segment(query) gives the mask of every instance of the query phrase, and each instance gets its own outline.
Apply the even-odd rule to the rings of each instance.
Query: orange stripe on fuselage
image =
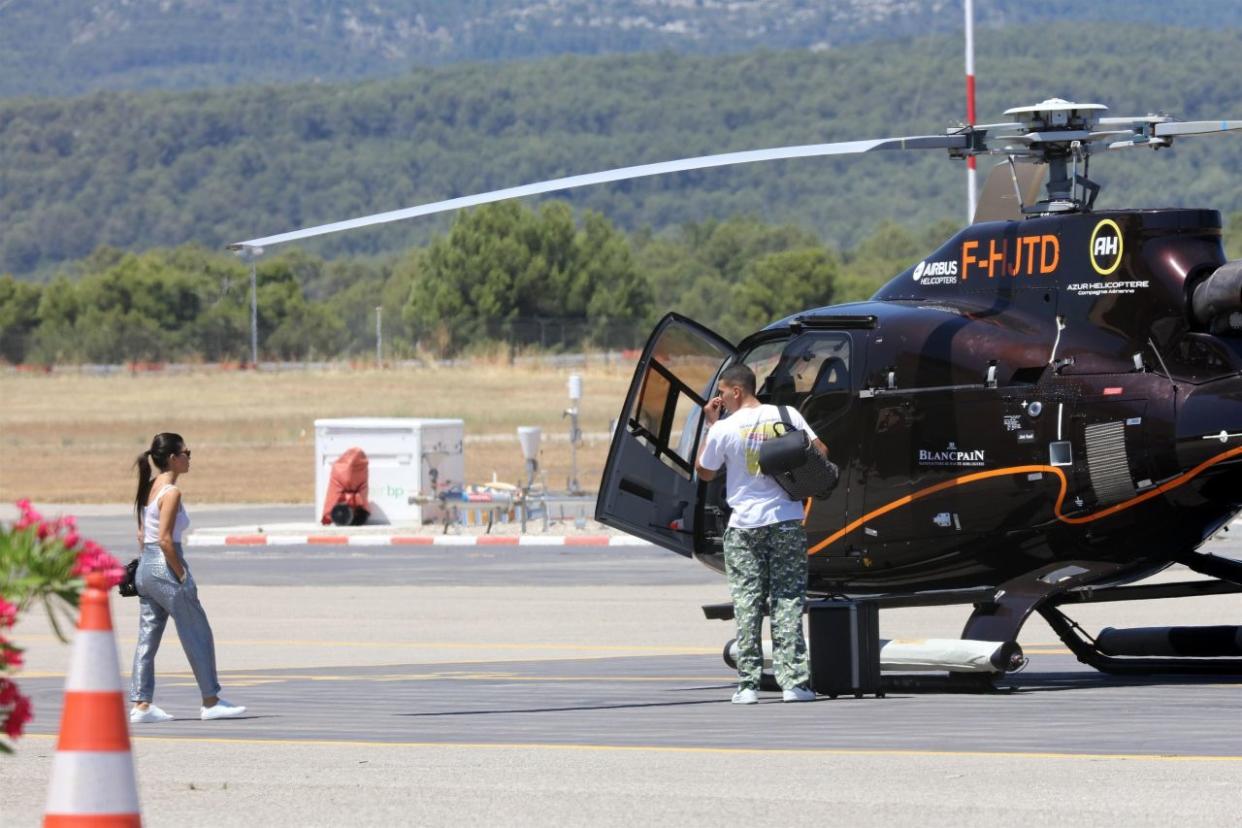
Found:
[[[1242,445],[1208,459],[1194,468],[1175,477],[1161,485],[1127,500],[1088,515],[1071,517],[1063,515],[1061,508],[1067,493],[1068,483],[1064,472],[1056,466],[1036,465],[1012,467],[968,474],[937,484],[895,500],[858,518],[809,549],[807,554],[816,554],[869,521],[916,501],[953,487],[969,484],[996,477],[1047,472],[1058,476],[1060,483],[1060,490],[1054,506],[1054,514],[1058,520],[1071,525],[1081,525],[1115,514],[1180,486],[1192,479],[1211,466],[1242,454]]]

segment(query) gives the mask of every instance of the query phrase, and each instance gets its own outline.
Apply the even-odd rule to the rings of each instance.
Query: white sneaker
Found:
[[[757,692],[753,689],[746,688],[740,689],[732,696],[732,704],[754,704],[758,703],[758,697]]]
[[[146,709],[132,708],[129,715],[129,719],[130,723],[154,723],[170,721],[175,717],[151,703]]]
[[[243,706],[234,705],[221,698],[217,702],[213,707],[201,707],[201,720],[210,720],[240,717],[247,709]]]
[[[785,702],[807,702],[816,700],[816,694],[808,688],[802,686],[783,690],[782,699]]]

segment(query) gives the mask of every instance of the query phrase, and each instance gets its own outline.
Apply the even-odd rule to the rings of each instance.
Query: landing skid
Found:
[[[975,605],[962,634],[963,639],[1015,642],[1023,625],[1034,611],[1044,618],[1079,661],[1109,675],[1203,675],[1242,676],[1242,658],[1170,656],[1120,656],[1104,653],[1080,626],[1059,609],[1064,605],[1193,597],[1242,593],[1242,562],[1209,554],[1187,552],[1175,556],[1177,562],[1215,579],[1129,586],[1094,587],[1085,582],[1104,580],[1119,570],[1116,565],[1079,561],[1061,565],[1052,571],[1024,576],[997,587],[865,596],[883,608],[963,604]],[[939,676],[889,673],[881,677],[884,692],[995,692],[994,681],[1006,674],[960,673]],[[703,606],[706,618],[724,620],[733,618],[731,603]]]
[[[1242,658],[1150,657],[1116,656],[1103,653],[1091,637],[1058,608],[1063,604],[1126,601],[1242,593],[1242,563],[1210,554],[1185,552],[1174,558],[1180,563],[1195,571],[1221,580],[1183,582],[1093,589],[1086,587],[1054,596],[1038,607],[1038,611],[1080,662],[1106,673],[1117,675],[1219,675],[1242,676]]]
[[[1053,605],[1047,604],[1039,608],[1039,612],[1079,661],[1102,672],[1114,675],[1207,675],[1242,676],[1242,659],[1231,658],[1143,657],[1119,657],[1104,654],[1079,626]],[[1242,592],[1242,588],[1234,588],[1228,592]]]

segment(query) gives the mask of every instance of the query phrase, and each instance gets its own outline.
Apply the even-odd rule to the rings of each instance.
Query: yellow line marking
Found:
[[[1023,647],[1023,654],[1029,654],[1050,655],[1054,654],[1063,655],[1069,655],[1073,652],[1063,647],[1042,647],[1038,648],[1034,647]]]
[[[1146,754],[1106,753],[1031,752],[1015,751],[886,749],[864,748],[742,748],[695,746],[641,745],[616,745],[577,743],[562,744],[548,743],[501,743],[296,739],[267,739],[216,737],[153,736],[139,735],[130,738],[142,742],[206,743],[261,746],[268,745],[351,747],[436,748],[464,750],[529,750],[583,752],[595,751],[610,752],[746,755],[933,757],[963,757],[1053,760],[1093,760],[1172,762],[1242,762],[1242,755]],[[55,734],[26,734],[25,738],[55,739]]]
[[[305,646],[339,648],[370,648],[374,649],[395,648],[471,650],[541,650],[545,651],[654,653],[669,654],[717,654],[720,648],[703,648],[669,645],[612,645],[537,643],[439,642],[417,641],[371,642],[327,640],[283,639],[217,639],[217,648],[224,646],[256,646],[260,645]],[[21,639],[25,641],[56,641],[55,637],[50,635],[22,635]],[[118,644],[132,645],[136,642],[135,638],[117,636]]]
[[[217,639],[217,646],[257,646],[264,645],[383,649],[394,648],[445,650],[525,650],[548,651],[653,653],[683,655],[714,655],[720,652],[719,648],[704,648],[670,645],[609,645],[537,643],[439,642],[408,641],[388,642],[364,642],[339,640],[267,639],[239,639],[225,640]],[[1058,654],[1071,654],[1061,644],[1024,644],[1023,651],[1027,653]],[[54,635],[27,635],[20,637],[26,641],[55,641]],[[117,637],[120,645],[133,645],[137,639]]]
[[[279,675],[221,674],[230,687],[248,686],[278,683],[286,681],[319,681],[323,682],[354,681],[388,682],[403,681],[480,681],[585,683],[590,682],[619,683],[698,682],[720,683],[733,681],[733,674],[722,670],[722,674],[712,675],[633,676],[578,676],[564,675],[538,676],[504,673],[460,673],[450,672],[383,674],[297,674]],[[163,672],[164,684],[170,687],[196,686],[190,673],[173,673]],[[64,676],[32,674],[24,677],[60,677]]]

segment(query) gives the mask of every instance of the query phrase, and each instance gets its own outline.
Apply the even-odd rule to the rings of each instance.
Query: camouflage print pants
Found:
[[[785,690],[809,682],[808,660],[802,625],[808,568],[806,535],[800,521],[785,521],[767,526],[750,529],[728,527],[724,537],[724,555],[737,626],[739,688],[759,689],[763,660],[761,635],[765,603],[770,601],[774,668],[778,684]]]

